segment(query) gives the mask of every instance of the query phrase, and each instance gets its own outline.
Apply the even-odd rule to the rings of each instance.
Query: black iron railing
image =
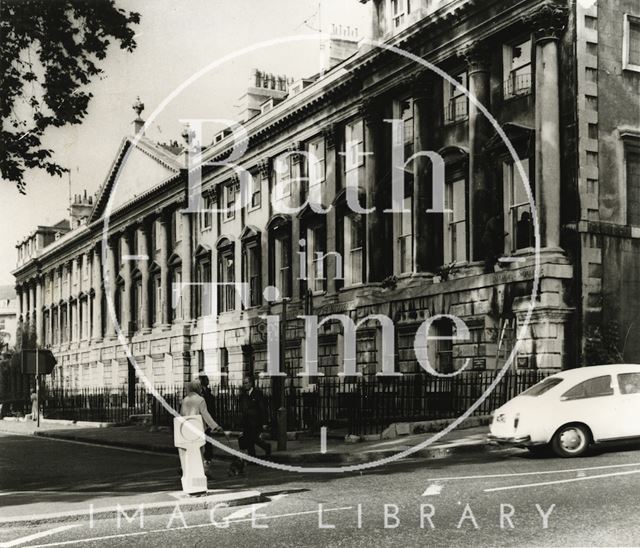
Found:
[[[532,86],[533,82],[531,73],[512,73],[504,83],[504,98],[506,99],[532,94]]]
[[[380,432],[394,422],[400,422],[452,418],[459,416],[480,399],[497,377],[498,371],[466,371],[454,377],[436,377],[427,375],[381,378],[318,377],[316,382],[305,388],[286,386],[284,392],[284,403],[287,410],[288,430],[316,431],[322,426],[343,430],[347,433],[359,435]],[[44,417],[65,419],[122,423],[128,421],[132,415],[146,415],[157,425],[170,425],[174,417],[152,393],[143,386],[138,386],[130,392],[125,388],[90,388],[78,390],[50,389],[43,392]],[[543,379],[547,374],[536,370],[521,370],[508,372],[474,410],[473,415],[487,414],[524,390]],[[212,416],[227,430],[241,430],[240,387],[211,386],[212,398]],[[171,408],[178,410],[184,394],[184,387],[160,386],[155,389]],[[270,379],[260,379],[259,385],[264,394],[267,407],[265,423],[281,403],[272,401]]]

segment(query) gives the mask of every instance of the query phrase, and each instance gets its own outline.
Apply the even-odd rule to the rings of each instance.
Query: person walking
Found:
[[[36,390],[32,390],[31,393],[30,397],[31,405],[31,417],[33,421],[37,421],[39,412],[38,403],[38,398]]]
[[[210,381],[207,375],[200,375],[199,379],[202,386],[202,396],[205,401],[207,409],[210,415],[213,416],[215,404],[213,396],[210,387]],[[213,446],[210,442],[206,441],[204,448],[204,457],[205,465],[209,465],[213,457]],[[211,429],[207,428],[204,433],[209,437],[213,433]]]
[[[207,408],[206,401],[202,395],[203,391],[202,383],[198,378],[189,383],[187,388],[188,392],[182,401],[180,415],[184,417],[200,415],[208,428],[214,432],[223,431],[210,414]],[[181,465],[186,449],[178,449],[181,460]]]
[[[250,456],[256,456],[255,446],[257,445],[262,448],[267,458],[271,456],[271,445],[260,438],[263,427],[268,421],[267,410],[264,396],[261,390],[254,385],[254,379],[251,377],[245,377],[243,381],[243,388],[240,398],[240,408],[242,415],[242,428],[243,430],[241,448],[245,448]]]

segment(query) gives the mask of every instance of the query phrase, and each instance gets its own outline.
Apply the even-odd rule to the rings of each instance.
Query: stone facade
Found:
[[[307,331],[299,315],[348,315],[356,322],[376,313],[387,316],[395,326],[393,350],[383,349],[380,322],[365,320],[357,331],[356,368],[366,376],[378,373],[388,352],[397,372],[416,374],[422,370],[415,357],[414,340],[420,324],[441,315],[459,316],[470,330],[468,339],[452,339],[456,328],[444,317],[431,325],[440,340],[429,342],[427,354],[433,367],[445,374],[466,365],[477,369],[502,367],[513,351],[515,367],[555,370],[583,363],[589,317],[603,313],[602,298],[608,267],[604,259],[612,246],[603,235],[602,190],[592,154],[603,134],[593,141],[594,99],[601,84],[593,83],[593,54],[616,45],[596,38],[583,3],[490,1],[412,2],[412,13],[395,15],[385,0],[371,0],[373,40],[395,46],[427,60],[461,82],[495,119],[495,126],[479,106],[443,77],[382,47],[367,45],[295,94],[244,122],[250,144],[238,163],[252,174],[247,206],[230,213],[212,211],[240,201],[240,181],[229,168],[203,167],[201,212],[188,211],[186,155],[175,146],[160,145],[143,136],[125,138],[85,221],[24,256],[15,272],[22,321],[34,322],[40,341],[52,347],[60,362],[53,383],[74,387],[135,385],[137,376],[125,349],[154,384],[180,384],[202,370],[222,371],[220,382],[239,383],[243,375],[267,368],[267,327],[263,315],[286,317],[285,366],[291,381],[303,387],[313,379],[297,376],[305,367]],[[407,158],[417,151],[435,151],[444,162],[446,206],[454,213],[425,213],[435,207],[431,190],[435,161],[419,155],[403,172],[403,212],[383,213],[391,204],[391,179],[398,166],[390,153],[393,139],[401,139]],[[318,369],[329,376],[342,372],[346,354],[342,324],[331,320],[318,329]],[[514,162],[501,132],[507,136],[531,185],[539,221],[540,249],[537,278],[531,214],[518,164]],[[201,153],[205,162],[223,161],[233,145],[233,135],[223,135]],[[281,199],[298,206],[311,197],[330,211],[322,216],[309,206],[294,215],[277,211]],[[213,314],[207,283],[246,283],[246,296],[222,288],[216,292],[217,314]],[[624,219],[607,219],[607,231],[629,243],[635,234]],[[275,285],[286,299],[267,302],[262,289]],[[373,213],[355,214],[348,204],[353,195]],[[623,20],[617,8],[607,8],[606,21]],[[394,136],[389,118],[403,121]],[[311,150],[318,161],[310,163],[303,154]],[[315,276],[321,263],[325,277]]]

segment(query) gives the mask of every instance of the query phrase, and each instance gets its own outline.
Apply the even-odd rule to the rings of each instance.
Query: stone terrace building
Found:
[[[534,282],[532,213],[519,171],[497,131],[459,89],[427,69],[382,48],[366,45],[324,74],[290,86],[284,77],[276,87],[264,79],[251,88],[272,87],[263,107],[245,122],[250,144],[239,164],[253,175],[248,207],[225,213],[186,213],[185,158],[175,146],[158,145],[145,137],[124,139],[94,204],[81,197],[72,207],[72,227],[41,228],[19,248],[20,260],[15,272],[22,321],[34,321],[40,340],[52,347],[60,362],[54,383],[70,387],[134,385],[136,380],[107,311],[106,292],[111,290],[119,323],[140,366],[155,384],[180,383],[215,362],[225,374],[223,382],[238,383],[243,374],[266,368],[266,327],[261,314],[282,314],[283,301],[265,302],[262,289],[274,284],[287,299],[286,370],[292,378],[304,368],[304,329],[299,314],[349,314],[355,321],[371,314],[384,314],[395,322],[394,367],[405,374],[421,372],[412,347],[417,328],[427,319],[444,313],[459,316],[471,330],[469,340],[431,340],[428,352],[433,367],[448,373],[470,359],[470,367],[491,369],[503,365],[525,317]],[[611,345],[604,325],[617,325],[612,336],[631,334],[623,358],[640,361],[637,315],[640,223],[639,172],[640,118],[636,100],[640,77],[639,6],[630,0],[613,3],[524,0],[370,0],[373,39],[411,52],[441,68],[471,91],[486,107],[509,138],[529,176],[540,219],[541,275],[535,309],[518,350],[516,367],[554,370],[587,363]],[[417,151],[436,151],[445,161],[445,204],[452,213],[430,213],[432,162],[420,157],[402,171],[404,213],[382,213],[391,206],[392,138],[403,147],[407,158]],[[204,169],[202,192],[204,207],[229,207],[239,202],[239,182],[231,168]],[[382,370],[381,326],[370,320],[357,331],[357,370],[368,376]],[[319,370],[333,376],[342,369],[345,353],[340,322],[331,322],[319,329]],[[317,195],[330,211],[324,216],[307,207],[298,214],[277,213],[270,198],[277,183],[282,190],[275,198],[295,205]],[[250,289],[243,302],[232,289],[218,292],[217,326],[212,324],[211,294],[199,282],[245,282]],[[203,153],[204,161],[223,161],[233,145],[233,136],[224,132]],[[357,188],[360,204],[377,209],[371,214],[356,214],[346,204],[347,188]],[[433,323],[430,333],[444,337],[454,334],[453,324],[443,317]],[[108,245],[102,246],[103,215],[113,189]],[[174,283],[191,284],[171,298]],[[392,136],[391,118],[403,121]],[[108,271],[111,283],[103,284],[102,266]],[[311,151],[318,160],[309,162],[302,153]]]

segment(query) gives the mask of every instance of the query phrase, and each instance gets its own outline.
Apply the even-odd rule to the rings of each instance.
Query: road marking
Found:
[[[593,476],[588,476],[544,482],[517,485],[501,487],[484,489],[484,492],[493,492],[523,488],[545,486],[583,481],[597,479],[628,475],[636,474],[640,473],[640,470],[631,470],[633,471],[616,472],[608,474],[601,474]]]
[[[81,527],[82,524],[73,524],[69,525],[60,526],[56,528],[44,531],[10,541],[2,543],[0,543],[0,548],[8,548],[29,542],[35,540],[61,532],[67,530],[75,528]]]
[[[568,473],[584,471],[599,470],[628,467],[640,466],[640,462],[636,463],[630,463],[615,465],[607,465],[591,467],[568,469],[562,469],[546,471],[524,472],[519,473],[497,474],[483,475],[461,476],[455,476],[440,478],[430,478],[426,481],[441,481],[458,480],[481,479],[485,479],[509,477],[527,476],[532,475],[543,475],[561,473]]]
[[[443,488],[443,486],[442,485],[434,484],[430,484],[422,495],[423,496],[440,495]]]
[[[170,531],[184,531],[184,530],[210,527],[214,527],[215,523],[205,523],[203,524],[193,525],[184,527],[180,526],[179,527],[163,528],[153,530],[94,537],[75,540],[64,541],[38,545],[34,545],[30,548],[46,548],[54,546],[59,546],[106,540],[129,537],[140,536],[156,533],[166,533]],[[270,515],[260,516],[261,521],[265,520],[290,517],[294,517],[304,515],[318,515],[318,509],[298,512],[269,516]],[[347,507],[323,508],[323,513],[336,512],[350,510],[354,510],[353,506]],[[248,518],[234,519],[231,523],[251,522],[254,517]]]
[[[320,434],[321,450],[320,450],[322,454],[326,454],[327,450],[327,427],[322,426],[321,429]]]

